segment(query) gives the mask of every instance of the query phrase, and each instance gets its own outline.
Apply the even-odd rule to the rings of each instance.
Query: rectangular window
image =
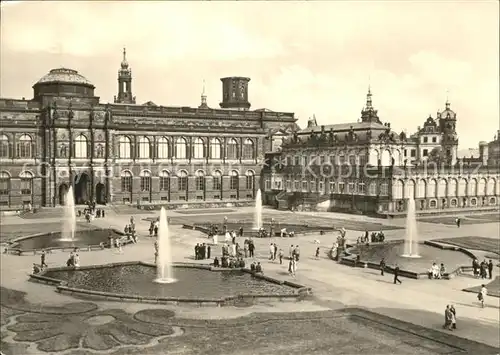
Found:
[[[132,176],[123,176],[121,179],[121,188],[122,192],[131,192],[132,190]]]
[[[198,200],[202,200],[205,198],[202,196],[196,196],[196,199]]]
[[[180,176],[176,179],[178,179],[178,190],[182,191],[186,191],[188,186],[188,177],[186,176]]]
[[[159,179],[160,191],[169,191],[170,189],[170,178],[168,177],[160,177]]]
[[[348,193],[354,193],[355,191],[355,184],[353,183],[349,183],[348,186]]]
[[[363,183],[359,183],[358,186],[358,193],[361,194],[365,194],[365,184]]]
[[[407,151],[405,148],[404,153],[404,157],[407,157]]]
[[[303,191],[307,191],[307,181],[302,181],[302,189]]]
[[[428,137],[423,137],[423,143],[427,143],[428,141]]]
[[[322,192],[324,191],[324,184],[321,180],[321,182],[319,182],[318,189],[321,193]]]
[[[321,165],[325,164],[326,159],[324,155],[323,155],[321,156],[320,157],[320,163]]]
[[[292,158],[291,156],[287,156],[286,159],[286,166],[291,166],[292,164]]]
[[[140,187],[141,191],[150,191],[151,189],[151,177],[140,177]]]
[[[300,166],[300,158],[299,156],[295,156],[294,159],[294,165],[298,166],[299,164]]]
[[[271,181],[268,179],[266,179],[265,182],[265,190],[267,191],[271,190]]]
[[[333,155],[332,154],[329,158],[331,164],[334,165],[335,165],[335,156]]]
[[[291,190],[291,182],[292,181],[288,180],[286,182],[286,188],[287,190]]]
[[[21,181],[21,194],[24,195],[31,195],[32,191],[33,180],[30,178],[22,178]]]
[[[334,193],[335,191],[335,182],[329,182],[329,192]]]
[[[416,157],[416,150],[415,149],[411,149],[410,154],[410,155],[412,158]]]
[[[300,189],[300,181],[296,180],[294,182],[294,189],[295,191],[299,191]]]
[[[376,182],[371,182],[369,185],[369,195],[372,195],[373,196],[377,195],[377,186]]]
[[[178,196],[179,200],[186,201],[186,196],[184,195],[180,195]]]
[[[437,142],[437,137],[432,137],[432,142],[435,143]]]
[[[316,191],[316,182],[314,181],[310,181],[310,191]]]
[[[389,195],[388,194],[388,183],[384,182],[380,184],[380,195],[385,196]]]
[[[356,156],[349,156],[349,165],[354,166],[356,165]]]
[[[196,179],[196,190],[201,190],[202,192],[205,188],[205,177],[203,176],[197,176]]]
[[[428,151],[429,150],[425,149],[423,151],[423,156],[426,157],[428,156]]]
[[[230,176],[230,189],[233,190],[237,190],[239,187],[239,176]]]
[[[344,193],[345,191],[344,192],[345,188],[345,183],[343,182],[339,182],[338,185],[338,189],[339,193]]]
[[[310,163],[309,162],[308,156],[303,156],[303,165],[306,166]]]
[[[213,189],[216,190],[221,190],[222,186],[222,177],[220,176],[213,176]]]
[[[253,190],[254,188],[254,176],[252,175],[247,175],[246,178],[246,189],[249,190]]]
[[[359,165],[361,166],[365,166],[367,163],[367,157],[365,155],[361,155],[358,157],[359,161]]]

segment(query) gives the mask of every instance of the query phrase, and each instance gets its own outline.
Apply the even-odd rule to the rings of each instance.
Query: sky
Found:
[[[149,101],[166,106],[198,106],[204,81],[209,106],[217,108],[222,97],[221,76],[250,76],[249,95],[252,109],[267,108],[274,111],[294,112],[303,128],[314,113],[319,124],[356,122],[364,105],[368,86],[372,89],[374,105],[382,121],[387,122],[397,131],[415,132],[430,114],[435,118],[437,110],[443,110],[447,96],[456,115],[461,148],[477,147],[478,141],[492,139],[499,126],[499,1],[489,1],[336,1],[280,1],[162,2],[144,1],[40,2],[34,1],[2,3],[1,13],[0,96],[10,98],[32,97],[32,85],[52,68],[65,67],[77,70],[94,84],[102,102],[112,102],[117,90],[117,74],[125,45],[133,76],[133,91],[139,104]]]

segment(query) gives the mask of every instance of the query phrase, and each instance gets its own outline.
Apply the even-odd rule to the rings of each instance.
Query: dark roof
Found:
[[[352,123],[344,123],[328,125],[323,126],[325,131],[328,132],[332,130],[335,132],[340,131],[349,131],[351,128],[355,131],[371,129],[374,130],[385,130],[388,128],[382,124],[371,122],[356,122]],[[322,132],[322,126],[312,126],[314,127],[309,127],[299,131],[298,134],[305,134],[313,132]]]

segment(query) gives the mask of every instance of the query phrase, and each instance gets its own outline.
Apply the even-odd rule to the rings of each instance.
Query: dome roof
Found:
[[[445,110],[440,113],[441,118],[447,118],[456,119],[456,113],[450,108],[450,104],[447,100],[445,107],[446,105]]]
[[[58,69],[53,69],[47,74],[40,79],[35,85],[39,84],[54,83],[58,82],[59,83],[82,84],[83,85],[93,86],[93,84],[75,70],[64,68],[56,68]]]

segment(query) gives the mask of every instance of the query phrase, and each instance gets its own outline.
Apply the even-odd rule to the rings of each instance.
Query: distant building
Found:
[[[149,101],[142,105],[138,104],[132,89],[132,72],[124,52],[118,75],[118,91],[113,103],[101,103],[93,84],[75,70],[62,68],[52,70],[33,85],[34,94],[32,100],[0,98],[0,209],[18,209],[29,204],[36,206],[54,206],[64,204],[68,187],[73,186],[77,205],[94,200],[98,203],[115,203],[164,204],[172,208],[179,206],[204,206],[252,203],[259,185],[264,152],[273,148],[268,136],[271,132],[295,125],[296,120],[293,113],[259,110],[251,111],[248,93],[249,78],[231,77],[222,79],[223,97],[219,109],[209,107],[203,91],[199,107],[162,106]]]
[[[365,107],[358,122],[318,126],[315,116],[309,120],[307,128],[294,132],[284,139],[281,148],[267,154],[268,163],[263,172],[263,184],[267,203],[274,204],[281,208],[291,208],[297,206],[304,208],[324,208],[328,210],[383,215],[405,214],[408,198],[413,197],[420,213],[452,212],[467,209],[496,209],[499,203],[500,178],[498,165],[493,158],[488,159],[488,150],[494,150],[493,144],[480,143],[481,158],[475,162],[457,159],[458,138],[456,132],[457,116],[447,100],[444,111],[438,113],[435,119],[429,116],[415,134],[407,136],[405,132],[393,132],[390,123],[382,123],[372,102],[372,95],[369,89]]]

